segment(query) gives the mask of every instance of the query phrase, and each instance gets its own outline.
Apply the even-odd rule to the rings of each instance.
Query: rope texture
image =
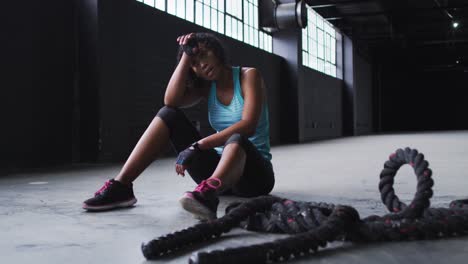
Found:
[[[184,247],[212,239],[239,226],[252,231],[293,234],[291,236],[266,243],[228,249],[194,253],[189,259],[189,263],[267,263],[284,261],[316,252],[319,247],[326,247],[328,242],[336,241],[368,242],[431,239],[465,235],[468,233],[468,199],[452,201],[449,208],[429,208],[429,200],[433,194],[432,188],[434,184],[429,164],[416,149],[404,148],[391,154],[380,175],[379,189],[381,194],[381,199],[390,213],[382,216],[372,215],[362,219],[353,207],[323,203],[294,201],[274,196],[263,196],[241,203],[232,203],[227,207],[225,216],[210,222],[201,223],[183,230],[154,239],[141,246],[143,254],[147,259],[155,259],[172,253]],[[393,188],[394,178],[399,168],[406,163],[413,167],[417,180],[417,190],[413,200],[408,206],[400,201]]]

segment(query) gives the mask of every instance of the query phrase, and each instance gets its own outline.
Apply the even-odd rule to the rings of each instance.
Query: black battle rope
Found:
[[[415,149],[405,148],[391,154],[380,175],[379,188],[382,200],[391,213],[383,216],[372,215],[362,219],[354,208],[347,206],[319,203],[294,201],[272,196],[263,196],[241,203],[232,203],[227,207],[225,216],[210,222],[202,223],[180,231],[160,237],[142,245],[143,254],[148,259],[157,259],[187,246],[209,240],[240,226],[248,230],[276,233],[287,233],[295,235],[267,243],[207,252],[198,252],[191,256],[188,263],[267,263],[287,260],[315,252],[320,247],[325,247],[330,241],[343,241],[362,242],[431,239],[468,234],[468,199],[452,201],[449,208],[429,208],[433,184],[432,173],[424,156]],[[413,200],[408,206],[400,202],[393,189],[394,178],[399,168],[406,163],[413,167],[418,181],[416,193]]]
[[[242,220],[255,213],[267,210],[275,203],[282,200],[280,198],[269,196],[265,196],[260,199],[254,199],[240,204],[226,215],[210,222],[200,223],[196,225],[180,231],[160,237],[142,245],[142,249],[144,256],[148,259],[153,259],[167,254],[180,248],[211,239],[219,236],[223,233],[229,232],[233,227],[238,227]]]

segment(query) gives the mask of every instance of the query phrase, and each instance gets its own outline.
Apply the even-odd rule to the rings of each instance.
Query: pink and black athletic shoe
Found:
[[[134,195],[132,185],[127,185],[113,179],[109,179],[95,194],[94,197],[84,201],[83,205],[83,209],[90,211],[101,211],[133,206],[137,201]]]
[[[183,208],[193,214],[195,218],[202,220],[209,220],[216,219],[216,215],[217,209],[219,203],[219,199],[217,193],[217,189],[221,187],[221,181],[216,178],[211,178],[207,180],[204,180],[196,187],[194,191],[190,192],[186,192],[183,197],[179,201]]]

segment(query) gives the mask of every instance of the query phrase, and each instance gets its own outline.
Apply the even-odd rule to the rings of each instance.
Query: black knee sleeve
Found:
[[[167,106],[163,106],[158,112],[156,116],[160,117],[165,123],[169,128],[171,131],[174,126],[176,120],[180,119],[181,116],[183,116],[183,113],[179,108]]]

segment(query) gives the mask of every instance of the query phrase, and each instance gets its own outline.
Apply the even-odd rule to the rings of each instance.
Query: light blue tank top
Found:
[[[218,132],[217,133],[223,130],[241,120],[244,103],[244,99],[242,97],[240,81],[240,67],[232,67],[233,80],[234,84],[234,94],[231,102],[229,105],[225,105],[218,100],[216,93],[216,81],[212,81],[208,99],[208,117],[211,127]],[[265,158],[270,162],[272,158],[270,151],[269,123],[268,108],[266,101],[264,102],[260,118],[254,135],[248,138],[256,147],[263,156]],[[214,147],[218,154],[222,153],[224,147]]]

